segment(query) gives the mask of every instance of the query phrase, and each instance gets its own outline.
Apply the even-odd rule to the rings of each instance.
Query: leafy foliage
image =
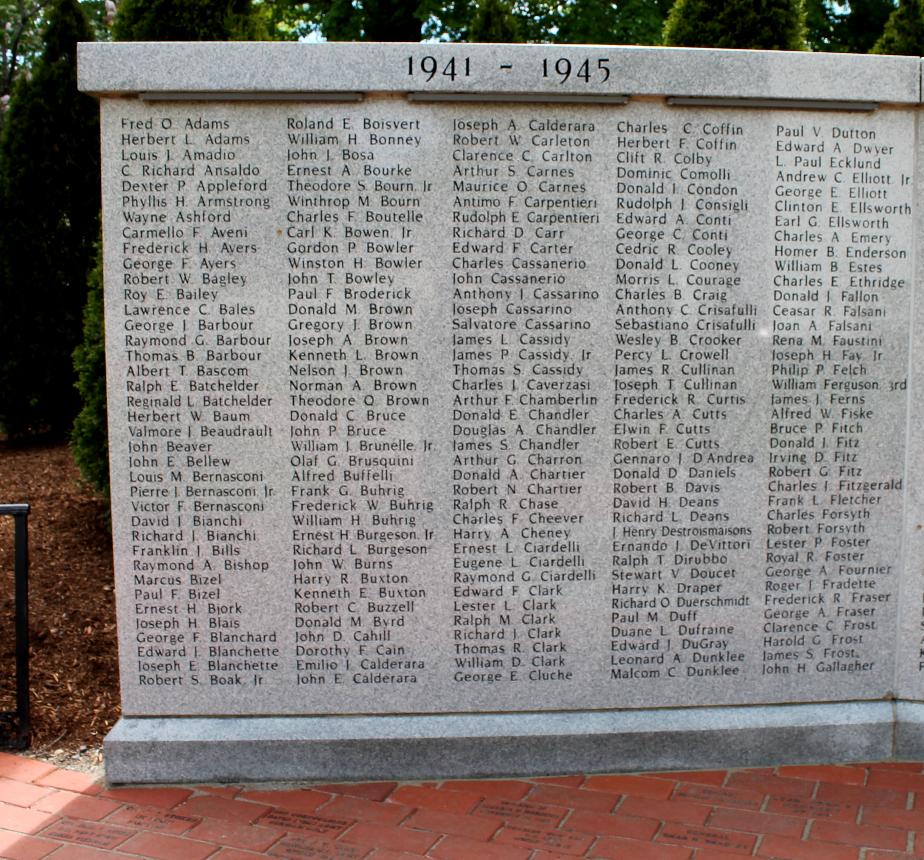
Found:
[[[47,12],[52,0],[0,0],[0,98],[10,96],[16,80],[20,74],[27,73],[42,51],[42,32],[47,25]],[[108,32],[104,22],[105,12],[105,0],[81,0],[81,6],[88,17],[96,38],[105,38]],[[2,128],[4,112],[0,105],[0,128]]]
[[[822,52],[835,50],[835,28],[839,19],[838,13],[829,0],[804,0],[804,5],[806,20],[806,39],[810,50]]]
[[[665,21],[673,0],[491,0],[328,0],[278,0],[265,6],[271,18],[271,29],[281,38],[321,37],[328,40],[417,41],[422,38],[443,41],[483,41],[483,24],[475,22],[489,10],[489,17],[505,6],[516,22],[511,31],[509,19],[504,26],[505,40],[513,41],[577,44],[625,44],[660,45]],[[389,16],[382,18],[383,5],[390,9]],[[807,0],[814,3],[831,3],[835,0]]]
[[[76,387],[80,395],[83,405],[74,423],[71,438],[74,459],[84,478],[90,485],[108,495],[109,486],[105,351],[102,247],[98,243],[95,264],[89,275],[87,299],[83,314],[83,341],[73,353],[73,362],[77,377]]]
[[[899,6],[893,12],[886,23],[882,35],[872,48],[871,53],[897,55],[924,56],[924,9],[921,4],[921,0],[900,0]]]
[[[834,28],[833,50],[840,52],[859,53],[868,53],[880,35],[894,9],[893,0],[851,0],[848,10],[837,17]]]
[[[273,13],[276,33],[298,38],[316,34],[329,41],[399,41],[416,42],[421,39],[423,22],[438,10],[435,5],[431,8],[425,6],[430,0],[337,0],[312,0],[301,2],[278,3]],[[461,8],[453,10],[451,2],[443,13],[457,30],[466,24],[470,13],[469,0],[458,0]],[[432,34],[437,35],[443,31],[445,25],[434,18],[430,23]]]
[[[479,43],[503,43],[520,41],[520,30],[519,23],[503,0],[478,0],[473,18],[469,28],[467,41]]]
[[[804,0],[806,16],[806,39],[812,51],[866,53],[871,51],[874,43],[881,33],[894,9],[893,0],[853,0],[847,3],[840,3],[835,0]]]
[[[805,50],[805,18],[801,0],[704,0],[676,0],[665,23],[664,44],[674,46],[752,49]]]
[[[160,0],[122,0],[112,30],[114,40],[122,41],[181,41],[244,40],[260,36],[260,17],[253,12],[250,0]]]
[[[31,78],[20,78],[15,89],[0,141],[0,356],[0,423],[11,436],[47,431],[66,432],[78,408],[72,382],[71,352],[79,341],[87,275],[98,225],[100,199],[98,107],[94,99],[76,92],[76,42],[92,40],[92,31],[77,0],[56,0],[49,9],[42,56],[35,65]]]
[[[419,10],[419,0],[363,0],[364,24],[361,37],[369,41],[385,42],[394,41],[398,42],[419,41],[421,37],[421,27],[422,21]]]
[[[564,8],[556,41],[565,44],[598,44],[613,43],[618,24],[620,6],[612,0],[577,0]]]
[[[10,95],[18,73],[41,51],[41,40],[39,26],[43,11],[49,0],[0,0],[0,77],[0,95]]]
[[[419,8],[419,14],[423,17],[422,38],[428,40],[457,42],[466,40],[467,32],[473,13],[473,0],[446,0],[438,5],[436,0],[426,0]]]
[[[572,44],[614,44],[655,45],[660,44],[665,18],[671,6],[670,0],[577,0],[564,8],[556,42]]]

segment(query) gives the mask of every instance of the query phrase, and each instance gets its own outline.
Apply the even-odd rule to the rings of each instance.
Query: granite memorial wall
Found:
[[[920,405],[914,382],[919,82],[918,60],[605,47],[244,45],[82,45],[81,87],[101,97],[111,470],[124,716],[107,743],[113,781],[510,772],[515,767],[606,769],[873,757],[920,748],[922,573],[918,560]]]

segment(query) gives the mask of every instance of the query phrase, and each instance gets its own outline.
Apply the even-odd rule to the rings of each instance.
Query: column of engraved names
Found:
[[[784,675],[807,673],[810,659],[815,656],[824,622],[826,598],[814,580],[813,524],[818,515],[812,506],[820,500],[818,478],[826,475],[828,466],[816,464],[826,453],[816,450],[815,428],[819,383],[816,373],[825,322],[820,297],[827,297],[830,263],[823,257],[824,226],[830,194],[821,168],[827,146],[817,133],[805,138],[812,125],[802,121],[794,123],[779,122],[775,128],[773,250],[770,403],[767,528],[762,636],[762,674]]]
[[[179,152],[180,170],[187,170],[187,184],[179,185],[175,201],[177,221],[188,225],[192,245],[182,263],[175,300],[191,304],[192,347],[181,356],[187,388],[188,441],[167,464],[171,481],[184,484],[192,539],[202,570],[191,579],[186,610],[189,625],[200,627],[192,636],[203,640],[204,646],[194,646],[200,674],[190,680],[211,688],[261,686],[281,669],[278,631],[263,629],[251,608],[258,580],[271,569],[259,536],[274,489],[261,466],[259,453],[274,433],[270,423],[274,397],[266,393],[265,373],[273,336],[259,308],[255,278],[261,251],[253,214],[271,210],[271,194],[253,135],[235,112],[204,112],[183,116],[183,136]]]
[[[348,607],[357,596],[346,567],[346,551],[358,502],[343,494],[332,494],[345,447],[341,432],[349,412],[360,405],[347,364],[352,340],[342,303],[343,273],[347,266],[343,231],[355,204],[355,184],[342,149],[352,119],[335,112],[315,110],[285,116],[285,208],[286,381],[290,479],[289,504],[296,687],[319,687],[347,684],[355,649],[346,621]]]
[[[190,116],[151,115],[138,111],[135,119],[122,115],[121,125],[134,130],[122,140],[122,220],[139,226],[123,229],[122,238],[144,239],[121,247],[126,270],[158,271],[157,282],[146,283],[131,298],[126,294],[125,314],[163,321],[145,330],[162,334],[127,344],[128,380],[137,375],[148,379],[145,412],[128,411],[129,433],[144,443],[144,467],[156,469],[157,494],[172,501],[157,503],[161,522],[132,521],[150,529],[133,531],[133,541],[156,542],[157,549],[132,548],[153,558],[143,564],[150,590],[134,592],[138,614],[165,616],[160,626],[177,632],[159,637],[148,656],[161,658],[158,684],[201,686],[256,685],[277,668],[275,646],[237,646],[247,622],[234,572],[260,568],[263,563],[247,513],[258,513],[269,490],[260,472],[238,471],[240,460],[226,451],[224,439],[269,436],[269,426],[248,410],[269,406],[272,398],[261,395],[253,362],[260,360],[259,347],[270,339],[255,334],[254,306],[226,294],[233,285],[245,286],[247,277],[237,269],[258,247],[246,240],[249,231],[235,207],[250,205],[260,180],[239,178],[259,175],[259,168],[249,162],[248,136],[229,134],[230,120]]]
[[[873,524],[882,505],[892,505],[901,487],[898,460],[880,453],[893,448],[870,444],[871,423],[884,427],[899,422],[904,395],[904,379],[883,380],[884,369],[901,363],[889,331],[902,320],[908,250],[899,244],[910,217],[909,180],[882,130],[840,122],[781,122],[776,125],[777,230],[775,236],[773,379],[767,546],[764,672],[779,675],[873,672],[885,614],[891,614],[894,572],[888,541],[877,540]]]
[[[713,678],[728,682],[746,672],[746,625],[741,625],[742,609],[750,605],[745,578],[754,533],[746,511],[731,501],[749,486],[754,459],[746,435],[727,430],[744,426],[750,398],[739,373],[747,363],[748,334],[756,330],[756,305],[749,300],[742,266],[747,257],[750,203],[745,176],[754,139],[744,123],[701,112],[679,117],[673,162],[681,190],[673,235],[671,266],[675,267],[672,299],[678,307],[681,329],[668,338],[673,351],[668,366],[678,379],[678,405],[669,411],[665,426],[678,445],[677,476],[666,488],[678,500],[669,525],[662,528],[669,559],[673,607],[667,618],[676,625],[663,628],[673,635],[671,663],[677,675],[691,679]]]
[[[457,116],[454,125],[453,293],[454,419],[454,609],[456,680],[470,683],[572,681],[574,641],[566,619],[582,584],[596,580],[581,543],[587,439],[596,433],[591,413],[598,400],[589,383],[590,333],[599,292],[586,286],[587,255],[578,225],[599,225],[596,199],[588,191],[587,175],[592,168],[593,122],[540,116],[524,111],[486,119]]]
[[[891,636],[898,585],[897,530],[890,535],[888,523],[899,522],[903,492],[902,431],[906,400],[905,331],[911,270],[911,170],[904,130],[883,123],[870,126],[842,121],[832,124],[829,168],[833,170],[828,258],[839,263],[838,275],[831,278],[833,308],[825,307],[831,349],[823,351],[828,407],[821,415],[830,463],[831,497],[826,497],[813,543],[818,550],[823,589],[832,592],[834,612],[826,624],[817,671],[833,677],[892,669],[880,656],[892,647]],[[892,429],[891,444],[884,444],[881,424]],[[866,511],[871,513],[869,530],[856,527],[867,524]]]
[[[316,207],[311,196],[329,194],[330,225],[322,225],[317,242],[309,229],[290,262],[290,297],[295,289],[299,315],[330,320],[332,329],[320,357],[300,350],[292,375],[322,374],[327,384],[301,386],[298,403],[303,404],[311,389],[321,392],[322,414],[298,432],[306,436],[304,470],[293,474],[293,496],[337,496],[312,506],[331,510],[320,522],[293,499],[294,547],[297,595],[309,601],[297,605],[297,654],[300,684],[416,685],[428,662],[409,642],[429,589],[420,576],[434,530],[427,525],[434,504],[416,488],[431,441],[418,431],[430,399],[420,381],[417,296],[412,277],[421,267],[421,249],[415,233],[421,221],[429,183],[418,175],[415,152],[421,141],[420,121],[373,113],[318,120],[289,118],[291,146],[299,146],[300,169],[290,165],[290,185],[302,196],[295,201],[304,213]],[[314,535],[300,525],[311,522],[323,527]],[[306,272],[325,269],[317,284]],[[292,286],[293,271],[301,273],[302,286]],[[327,555],[327,560],[303,557],[312,553]]]
[[[360,673],[353,675],[354,683],[390,688],[418,684],[432,660],[417,629],[424,622],[433,590],[426,576],[434,533],[431,522],[435,507],[422,479],[433,455],[427,419],[430,404],[426,332],[421,321],[433,310],[424,305],[421,278],[426,250],[423,225],[431,204],[432,188],[419,154],[429,129],[414,109],[406,117],[386,105],[380,113],[358,119],[356,133],[347,136],[345,153],[361,166],[356,211],[346,251],[362,255],[353,258],[353,271],[345,273],[346,310],[353,319],[357,392],[362,394],[363,409],[358,413],[343,480],[361,498],[351,551],[360,597],[360,612],[351,611],[351,624],[364,630],[356,633]]]
[[[612,297],[612,471],[609,674],[612,681],[670,678],[674,673],[667,660],[670,638],[662,634],[672,617],[668,545],[661,531],[672,522],[668,504],[668,484],[676,478],[679,460],[674,439],[663,432],[668,417],[679,402],[671,367],[671,334],[681,327],[679,308],[670,298],[677,281],[669,263],[672,230],[677,220],[675,194],[678,189],[668,120],[639,118],[617,120],[610,173],[614,180],[611,191],[613,248]]]
[[[175,149],[178,138],[169,116],[119,116],[119,255],[121,262],[118,315],[122,330],[118,343],[109,338],[109,352],[119,350],[124,369],[124,404],[128,442],[121,467],[127,468],[130,510],[129,557],[133,616],[131,668],[139,687],[187,686],[193,657],[191,632],[183,613],[185,589],[198,571],[183,525],[185,502],[176,498],[163,474],[169,457],[186,439],[183,380],[178,370],[180,352],[190,345],[190,306],[167,301],[176,287],[180,261],[188,252],[187,227],[176,224],[169,207],[180,181],[172,177],[173,167],[165,164],[170,146]]]
[[[504,272],[515,235],[522,234],[518,213],[509,208],[515,192],[515,120],[510,116],[454,112],[451,118],[451,321],[452,392],[451,433],[452,525],[452,678],[457,684],[488,685],[516,679],[523,663],[522,646],[513,627],[513,611],[520,587],[514,567],[510,531],[514,523],[502,477],[514,444],[509,424],[512,401],[512,369],[510,360],[518,325],[506,312],[510,293]]]
[[[511,544],[524,594],[515,609],[526,662],[525,680],[534,683],[573,682],[587,660],[582,651],[581,619],[595,599],[597,572],[590,545],[597,534],[594,514],[600,397],[594,380],[604,358],[597,347],[603,307],[595,261],[600,225],[600,202],[597,184],[602,141],[594,110],[524,111],[519,117],[518,133],[524,136],[516,169],[517,181],[513,212],[520,212],[521,230],[516,230],[504,283],[512,285],[508,308],[518,326],[511,383],[513,448],[506,480],[512,515]]]

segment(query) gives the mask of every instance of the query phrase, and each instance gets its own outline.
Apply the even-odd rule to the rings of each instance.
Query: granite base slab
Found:
[[[893,758],[900,760],[920,759],[924,754],[924,704],[917,702],[899,701],[895,703],[896,709],[896,725]]]
[[[895,708],[892,702],[852,702],[846,703],[601,712],[576,712],[407,716],[122,718],[105,740],[107,779],[114,784],[130,783],[411,779],[490,776],[572,772],[601,772],[759,766],[782,763],[837,762],[889,759],[893,754]],[[924,750],[924,706],[919,706],[917,732],[908,734],[908,749]]]

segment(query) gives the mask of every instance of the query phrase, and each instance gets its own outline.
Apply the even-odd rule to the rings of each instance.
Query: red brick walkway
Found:
[[[107,789],[86,776],[21,757],[0,753],[0,857],[16,860],[105,860],[113,858],[161,858],[167,860],[241,860],[260,857],[353,860],[410,860],[423,857],[444,860],[564,860],[575,857],[638,860],[734,860],[746,856],[792,860],[904,860],[924,857],[924,763],[801,767],[628,776],[569,776],[545,778],[327,785],[272,791],[236,786]]]

